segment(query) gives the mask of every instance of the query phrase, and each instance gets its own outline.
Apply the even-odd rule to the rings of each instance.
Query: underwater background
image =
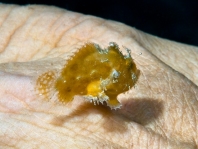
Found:
[[[31,4],[39,4],[52,5],[67,9],[73,11],[100,17],[121,22],[138,29],[151,34],[164,38],[184,43],[198,46],[198,0],[136,0],[91,0],[56,0],[52,1],[46,0],[0,0],[0,2],[10,4],[18,4],[22,5]]]

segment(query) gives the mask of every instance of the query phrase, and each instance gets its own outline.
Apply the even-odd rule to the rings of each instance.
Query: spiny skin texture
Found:
[[[5,72],[0,74],[0,124],[1,128],[0,135],[0,148],[45,148],[49,149],[60,148],[77,148],[81,149],[93,148],[161,149],[191,149],[198,148],[198,89],[196,81],[197,75],[198,48],[191,46],[177,43],[152,36],[118,22],[98,18],[64,10],[54,7],[34,5],[21,6],[5,5],[0,5],[0,51],[1,71]],[[56,79],[60,71],[65,64],[67,59],[75,48],[83,45],[87,41],[91,41],[99,44],[103,46],[107,45],[110,41],[116,41],[120,46],[124,45],[132,49],[131,54],[137,67],[141,73],[135,85],[136,87],[132,89],[126,94],[119,95],[119,100],[122,104],[122,108],[116,111],[101,105],[95,106],[91,103],[85,102],[81,97],[77,96],[73,101],[68,104],[63,104],[54,98],[58,103],[49,101],[41,100],[33,92],[35,85],[35,78],[44,73],[54,69]],[[47,72],[46,77],[51,74]],[[139,52],[143,55],[138,56]],[[191,81],[186,78],[187,76]]]
[[[54,81],[54,85],[52,85],[53,80],[54,76],[49,76],[55,74],[51,73],[45,73],[40,76],[37,80],[37,84],[40,94],[46,95],[52,86],[57,94],[58,100],[62,102],[67,102],[72,101],[75,95],[82,95],[86,99],[87,99],[95,104],[106,102],[108,106],[114,109],[119,108],[121,105],[117,99],[118,94],[122,93],[128,90],[133,87],[137,80],[139,75],[139,71],[136,66],[132,59],[129,50],[127,55],[123,55],[119,50],[118,44],[111,42],[109,47],[103,50],[97,44],[91,43],[86,44],[78,50],[71,59],[69,59],[61,71],[60,76]]]

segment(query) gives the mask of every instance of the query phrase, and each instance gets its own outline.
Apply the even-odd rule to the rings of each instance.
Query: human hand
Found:
[[[198,131],[197,127],[198,119],[198,81],[197,70],[198,48],[161,39],[144,33],[121,23],[115,22],[71,12],[54,7],[40,6],[27,6],[23,7],[11,5],[0,5],[0,68],[0,95],[1,129],[0,134],[1,148],[112,148],[198,148]],[[74,101],[65,105],[57,102],[53,102],[41,99],[34,93],[34,78],[41,72],[51,67],[56,68],[60,67],[64,63],[63,59],[70,55],[70,51],[83,45],[87,42],[94,42],[99,44],[103,47],[107,47],[108,43],[113,41],[130,49],[131,49],[131,54],[137,66],[141,73],[138,81],[135,87],[128,92],[119,96],[119,100],[123,105],[120,110],[111,110],[107,107],[103,106],[96,106],[81,99],[81,97],[76,97]]]

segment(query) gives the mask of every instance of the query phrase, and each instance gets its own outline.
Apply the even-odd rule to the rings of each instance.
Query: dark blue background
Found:
[[[21,5],[28,4],[42,4],[53,5],[64,8],[74,11],[86,14],[90,14],[96,16],[102,17],[103,18],[115,20],[126,24],[151,34],[157,35],[157,36],[180,42],[198,46],[198,0],[136,0],[132,1],[128,0],[107,0],[105,1],[101,0],[99,1],[95,0],[91,1],[85,0],[56,0],[52,1],[42,0],[3,0],[0,2],[6,3],[23,4]]]

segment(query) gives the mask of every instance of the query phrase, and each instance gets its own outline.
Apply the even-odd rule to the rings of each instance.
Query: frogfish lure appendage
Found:
[[[136,66],[132,59],[130,51],[127,48],[127,54],[123,55],[121,51],[120,52],[119,47],[115,42],[111,42],[107,48],[102,50],[98,44],[91,43],[87,43],[76,52],[67,62],[60,72],[56,78],[54,73],[49,71],[39,76],[36,82],[36,88],[40,95],[49,96],[49,91],[53,90],[56,94],[58,100],[64,103],[72,101],[75,95],[81,95],[87,100],[94,103],[94,105],[106,102],[108,106],[112,109],[116,109],[121,107],[121,103],[117,100],[117,96],[121,93],[125,92],[135,85],[139,75],[139,71]]]

